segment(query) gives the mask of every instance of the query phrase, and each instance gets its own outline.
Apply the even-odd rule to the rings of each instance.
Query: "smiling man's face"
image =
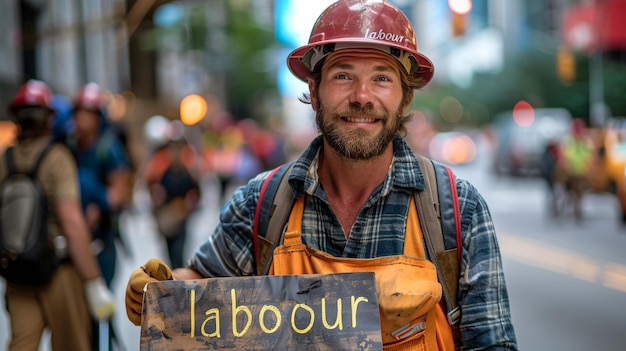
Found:
[[[366,160],[382,154],[400,129],[402,122],[400,116],[404,113],[402,103],[403,96],[400,72],[401,68],[395,59],[387,54],[375,49],[347,49],[331,53],[324,64],[320,83],[317,91],[310,81],[311,101],[316,114],[317,125],[325,140],[337,153],[344,157],[355,160]]]

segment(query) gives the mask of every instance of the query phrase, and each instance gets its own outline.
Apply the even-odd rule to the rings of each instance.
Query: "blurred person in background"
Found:
[[[570,204],[573,208],[574,216],[576,220],[582,220],[582,202],[584,193],[587,187],[587,177],[593,158],[593,145],[586,132],[586,124],[584,120],[580,118],[576,118],[572,120],[570,134],[565,137],[560,144],[560,163],[557,170],[557,177],[564,185],[568,198]]]
[[[558,216],[560,213],[561,202],[563,189],[557,181],[557,165],[560,163],[561,153],[559,146],[560,140],[556,139],[550,139],[546,145],[541,155],[540,166],[541,175],[546,184],[548,196],[549,211],[552,216]]]
[[[244,140],[246,140],[252,153],[258,162],[255,162],[254,167],[250,167],[244,174],[247,179],[241,179],[246,181],[260,171],[275,168],[286,161],[285,152],[285,138],[278,133],[269,129],[259,126],[256,121],[249,119],[245,119],[238,122],[238,126],[242,133]]]
[[[233,116],[230,113],[224,112],[216,115],[214,119],[210,121],[206,129],[203,134],[203,140],[204,158],[207,172],[213,174],[217,179],[219,188],[218,199],[220,205],[226,201],[229,190],[236,186],[243,184],[261,170],[262,166],[260,161],[253,151],[249,140],[245,139],[244,129],[240,128],[245,124],[240,124],[235,121]]]
[[[331,271],[310,267],[331,266],[335,273],[346,270],[338,261],[360,266],[370,264],[373,271],[386,264],[406,264],[406,272],[383,287],[397,293],[392,284],[404,284],[410,295],[423,296],[425,300],[407,299],[407,306],[400,311],[385,310],[382,300],[392,305],[396,294],[379,292],[382,340],[385,350],[518,350],[511,317],[507,290],[496,233],[487,203],[475,187],[466,180],[456,178],[461,224],[460,251],[457,300],[459,304],[458,337],[453,339],[453,329],[441,301],[441,285],[436,276],[437,267],[424,254],[422,230],[414,221],[418,214],[412,194],[438,190],[426,189],[423,171],[418,160],[403,137],[406,133],[406,123],[411,117],[409,110],[416,89],[421,89],[432,79],[434,72],[432,62],[417,50],[417,44],[411,23],[400,10],[387,1],[339,0],[324,10],[313,26],[309,43],[291,52],[286,62],[294,75],[308,84],[308,92],[300,98],[316,112],[316,124],[320,133],[293,164],[287,181],[295,199],[289,222],[290,238],[297,238],[296,250],[280,244],[274,253],[270,274],[322,274]],[[136,324],[140,324],[144,286],[151,281],[173,279],[197,279],[210,277],[249,276],[257,274],[253,238],[256,209],[262,187],[270,172],[264,172],[239,188],[221,210],[219,223],[207,240],[200,246],[186,268],[171,271],[155,258],[131,273],[126,290],[126,308],[129,319]],[[413,330],[407,338],[395,337],[408,325]],[[405,246],[420,250],[421,254],[404,253]],[[377,284],[385,284],[383,275],[376,274]]]
[[[91,235],[80,206],[80,195],[75,161],[65,146],[57,143],[52,145],[43,159],[38,172],[38,178],[47,197],[51,216],[48,226],[51,236],[64,238],[58,246],[60,254],[66,249],[66,257],[59,257],[62,262],[49,284],[38,287],[22,286],[7,282],[6,291],[6,306],[10,320],[11,338],[8,351],[37,351],[44,329],[48,328],[51,333],[52,349],[56,351],[67,350],[90,350],[92,337],[91,318],[95,320],[107,320],[112,317],[114,310],[113,296],[101,274],[97,261],[90,248]],[[50,129],[54,112],[52,108],[52,92],[44,82],[31,79],[20,87],[9,106],[9,112],[19,127],[17,145],[11,151],[18,171],[30,171],[41,152],[53,142]],[[6,152],[0,158],[0,182],[7,176]]]
[[[156,151],[146,166],[144,174],[144,178],[149,191],[152,204],[154,217],[159,234],[165,239],[170,265],[177,268],[184,267],[184,252],[187,235],[187,223],[190,215],[198,209],[201,195],[196,168],[197,155],[193,147],[187,143],[182,134],[182,123],[178,121],[170,122],[169,138],[165,145]]]
[[[52,100],[52,106],[55,111],[55,115],[52,122],[52,136],[54,140],[63,143],[71,132],[73,127],[72,118],[72,114],[73,106],[71,100],[66,96],[58,94],[54,94]]]
[[[75,96],[73,100],[72,121],[72,130],[68,135],[66,141],[77,162],[82,204],[82,208],[93,237],[92,248],[97,254],[97,258],[107,286],[111,287],[117,266],[117,257],[116,240],[123,244],[119,230],[119,213],[127,207],[131,200],[132,188],[132,176],[130,162],[123,145],[113,133],[108,130],[105,101],[100,87],[94,83],[89,83],[82,87]],[[94,337],[94,349],[99,343],[98,339]],[[110,329],[109,338],[114,337],[113,329]],[[98,324],[94,323],[94,329]]]

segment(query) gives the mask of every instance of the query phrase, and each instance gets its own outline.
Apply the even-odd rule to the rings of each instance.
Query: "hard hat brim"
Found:
[[[373,50],[380,45],[380,41],[374,41],[366,39],[360,40],[356,40],[352,37],[347,40],[335,39],[327,41],[321,41],[299,47],[291,52],[287,58],[287,65],[291,73],[299,79],[305,82],[310,78],[311,72],[307,66],[303,63],[302,59],[308,51],[317,46],[336,43],[347,43],[358,44],[365,48],[370,44]],[[421,53],[407,50],[400,46],[388,45],[410,53],[418,64],[418,68],[413,72],[413,77],[420,82],[415,88],[418,89],[422,88],[430,82],[434,75],[434,66],[431,60]]]

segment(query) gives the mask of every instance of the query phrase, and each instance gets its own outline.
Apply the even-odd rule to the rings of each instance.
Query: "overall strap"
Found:
[[[420,219],[417,213],[416,201],[412,198],[410,201],[407,215],[405,235],[404,250],[403,255],[424,259],[426,258],[425,249],[421,237],[424,235],[412,235],[409,239],[409,233],[421,233],[421,226]]]
[[[287,224],[287,228],[283,240],[283,244],[287,246],[292,245],[302,244],[301,226],[303,217],[304,207],[304,202],[305,196],[302,196],[296,200],[290,213],[289,218]]]

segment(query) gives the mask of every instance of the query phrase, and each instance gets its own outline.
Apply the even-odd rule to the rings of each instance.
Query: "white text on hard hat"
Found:
[[[401,43],[404,39],[404,36],[392,33],[388,33],[384,32],[381,28],[378,32],[374,31],[372,33],[368,28],[365,34],[365,38],[390,41]]]

